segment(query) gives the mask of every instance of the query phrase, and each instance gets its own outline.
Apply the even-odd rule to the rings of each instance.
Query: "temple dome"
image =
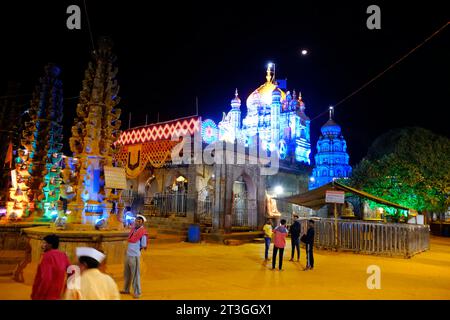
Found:
[[[277,85],[271,82],[266,82],[266,83],[262,85],[257,89],[251,93],[247,100],[247,106],[254,104],[254,100],[259,98],[261,102],[262,103],[266,105],[271,105],[272,103],[272,98],[273,94],[277,95],[277,94],[281,95],[281,99],[280,100],[281,102],[285,101],[286,97],[286,93],[282,90],[277,87]]]
[[[338,137],[341,133],[341,128],[331,117],[321,128],[321,132],[323,136],[331,136]]]
[[[241,102],[240,98],[238,97],[238,93],[237,88],[235,92],[235,97],[231,100],[231,104],[232,108],[240,108]]]

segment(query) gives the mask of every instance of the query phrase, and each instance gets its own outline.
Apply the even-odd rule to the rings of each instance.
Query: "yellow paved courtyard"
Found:
[[[319,250],[315,250],[315,269],[311,271],[302,271],[305,264],[305,253],[302,249],[300,263],[288,261],[290,257],[290,245],[286,247],[283,267],[284,271],[273,271],[270,264],[263,261],[264,244],[253,243],[234,246],[206,243],[193,244],[187,243],[153,245],[143,254],[142,277],[143,299],[171,300],[176,299],[184,300],[211,299],[248,299],[252,300],[275,299],[450,299],[450,238],[431,237],[431,250],[407,259],[375,256]],[[0,280],[0,299],[29,299],[31,287],[23,284],[17,283],[3,276]],[[367,267],[371,265],[378,265],[381,270],[381,289],[368,289],[366,284],[368,276]],[[122,299],[133,299],[128,295],[122,295]],[[120,289],[123,282],[118,282]]]

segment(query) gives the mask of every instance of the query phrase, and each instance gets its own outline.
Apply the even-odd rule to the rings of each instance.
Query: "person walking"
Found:
[[[306,267],[303,271],[312,270],[314,267],[314,255],[313,255],[314,237],[315,233],[314,228],[314,219],[313,221],[312,219],[308,221],[308,229],[306,235],[303,236],[302,239],[306,246],[306,261],[307,259]]]
[[[128,239],[128,245],[124,268],[124,290],[120,292],[123,294],[130,294],[130,286],[132,283],[133,289],[133,294],[134,298],[138,299],[141,295],[140,270],[140,263],[141,249],[147,249],[148,233],[144,226],[144,222],[146,222],[146,218],[141,215],[137,215],[134,226],[131,230]]]
[[[57,300],[61,299],[65,286],[67,272],[67,268],[70,266],[70,262],[67,256],[64,252],[58,250],[59,244],[59,237],[55,235],[48,235],[43,238],[41,246],[43,253],[42,258],[37,270],[32,289],[31,298],[33,300]]]
[[[118,287],[114,280],[108,275],[104,273],[99,269],[106,256],[102,252],[90,247],[76,247],[76,253],[79,263],[78,265],[80,272],[73,275],[68,279],[65,297],[66,300],[120,300],[120,295]]]
[[[265,225],[263,226],[265,245],[265,259],[266,261],[269,260],[268,255],[271,241],[273,233],[272,228],[271,221],[268,219],[267,218]]]
[[[291,259],[288,261],[294,261],[294,255],[296,249],[297,255],[297,261],[301,260],[300,259],[300,239],[301,227],[300,223],[298,219],[298,215],[294,215],[293,217],[294,221],[289,230],[291,235],[291,248],[292,246],[291,255]]]
[[[286,220],[281,218],[280,225],[273,230],[273,237],[274,237],[273,241],[274,243],[272,261],[272,270],[276,269],[275,268],[277,254],[279,250],[279,269],[281,272],[282,268],[283,256],[284,250],[286,243],[286,237],[288,233],[288,231],[285,225],[286,225]]]

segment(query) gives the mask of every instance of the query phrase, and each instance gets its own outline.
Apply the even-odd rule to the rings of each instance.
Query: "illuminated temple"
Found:
[[[231,107],[218,124],[211,119],[205,119],[198,115],[132,128],[118,133],[120,109],[114,107],[118,102],[115,81],[114,59],[107,40],[99,42],[101,50],[94,57],[96,72],[88,68],[70,140],[73,157],[65,156],[57,174],[61,175],[61,199],[52,209],[52,220],[58,220],[58,227],[81,230],[92,228],[118,228],[117,223],[131,218],[126,213],[142,213],[157,225],[162,223],[162,218],[172,218],[170,225],[176,225],[180,230],[190,223],[198,223],[214,232],[222,232],[258,230],[264,223],[266,218],[291,218],[293,212],[302,213],[302,208],[276,200],[289,195],[306,192],[311,171],[310,158],[311,147],[310,136],[310,120],[306,113],[302,95],[294,90],[287,91],[286,80],[276,81],[274,64],[268,64],[264,82],[248,94],[244,105],[237,89],[231,102]],[[103,77],[101,81],[91,81],[94,74]],[[101,139],[99,128],[95,127],[94,123],[102,123]],[[101,84],[111,82],[103,88]],[[12,193],[21,193],[14,189]]]
[[[116,143],[120,150],[115,156],[116,164],[125,168],[127,180],[127,188],[122,195],[125,207],[132,207],[133,212],[140,211],[151,219],[173,218],[171,225],[196,222],[214,231],[258,230],[264,223],[267,217],[279,218],[285,214],[289,219],[295,209],[289,204],[277,203],[274,198],[307,191],[310,168],[310,120],[305,112],[305,105],[300,94],[283,90],[275,80],[274,67],[271,63],[266,71],[266,81],[249,95],[244,109],[237,89],[231,102],[231,110],[227,113],[223,113],[222,119],[217,125],[212,119],[204,119],[200,116],[194,116],[132,128],[124,131],[120,136]],[[216,152],[214,162],[205,161],[204,154],[211,146],[233,146],[232,159],[245,159],[244,163],[216,161],[220,152]],[[256,146],[260,150],[276,159],[276,174],[264,174],[265,165],[257,162],[250,150]],[[192,149],[203,153],[199,158],[181,150],[181,146],[192,146],[185,138],[193,138]],[[174,155],[182,154],[183,162],[175,162]],[[173,136],[183,136],[182,143]]]
[[[326,184],[336,178],[347,178],[350,176],[352,169],[349,163],[349,156],[346,149],[347,149],[346,141],[341,133],[341,128],[333,119],[333,107],[330,107],[329,112],[330,112],[329,119],[321,128],[321,135],[317,143],[317,153],[315,156],[315,164],[310,181],[309,190],[314,189]]]
[[[310,164],[310,120],[305,113],[305,105],[300,94],[297,96],[294,89],[292,96],[289,91],[285,92],[280,88],[274,78],[273,65],[269,64],[266,77],[266,82],[250,94],[246,101],[247,113],[241,124],[241,101],[236,90],[235,97],[231,102],[231,109],[228,114],[224,113],[222,121],[218,124],[219,132],[219,139],[230,142],[236,141],[243,144],[247,147],[252,143],[253,137],[258,136],[263,145],[263,149],[272,151],[277,150],[280,158],[283,160],[291,158],[300,163]]]

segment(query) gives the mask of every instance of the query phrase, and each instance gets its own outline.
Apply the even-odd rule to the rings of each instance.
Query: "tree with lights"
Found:
[[[425,129],[414,127],[409,127],[390,131],[377,138],[369,149],[368,155],[357,165],[350,180],[346,181],[353,186],[385,199],[419,211],[426,212],[434,211],[439,212],[444,212],[450,204],[450,139],[433,133]]]

